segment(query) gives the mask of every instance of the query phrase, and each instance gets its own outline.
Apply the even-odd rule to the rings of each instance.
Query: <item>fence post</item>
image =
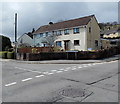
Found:
[[[66,52],[67,54],[67,61],[68,59],[68,52]]]
[[[26,53],[26,61],[29,61],[29,53]]]
[[[77,52],[75,52],[75,60],[77,60]]]

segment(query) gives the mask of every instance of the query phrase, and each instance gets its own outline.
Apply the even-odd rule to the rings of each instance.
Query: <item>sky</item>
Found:
[[[0,19],[0,24],[2,24],[0,27],[0,34],[2,34],[9,37],[12,40],[10,41],[14,41],[14,16],[16,12],[18,15],[18,37],[27,32],[31,32],[33,28],[37,29],[41,26],[44,25],[46,25],[51,21],[55,23],[56,22],[72,19],[78,18],[91,15],[95,15],[99,23],[106,22],[111,22],[118,21],[118,3],[116,2],[0,2],[1,12],[2,15]]]

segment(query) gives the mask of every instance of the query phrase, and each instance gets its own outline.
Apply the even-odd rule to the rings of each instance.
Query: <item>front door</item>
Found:
[[[69,50],[69,41],[64,41],[64,44],[65,50]]]

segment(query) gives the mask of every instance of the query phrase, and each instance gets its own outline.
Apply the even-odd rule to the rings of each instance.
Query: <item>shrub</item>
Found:
[[[14,52],[7,52],[7,58],[9,59],[13,59],[14,57]]]
[[[37,51],[37,49],[36,48],[32,48],[32,53],[36,53]]]
[[[1,51],[0,54],[0,58],[6,59],[7,57],[7,51]]]
[[[58,52],[65,51],[60,47],[54,47],[53,50],[53,52]]]

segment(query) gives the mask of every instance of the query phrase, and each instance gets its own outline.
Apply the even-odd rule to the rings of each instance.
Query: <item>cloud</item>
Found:
[[[93,2],[95,3],[91,2],[89,3],[88,4],[89,12],[94,12],[92,13],[96,14],[96,16],[99,22],[107,22],[118,21],[118,3],[116,2]]]
[[[98,21],[100,22],[113,21],[117,21],[117,9],[117,3],[106,3],[84,2],[9,2],[5,3],[2,3],[2,21],[0,19],[0,21],[2,24],[2,34],[5,34],[9,36],[13,41],[14,37],[14,14],[17,13],[18,13],[18,37],[24,33],[27,32],[32,31],[32,28],[36,28],[35,29],[39,28],[39,26],[49,24],[47,23],[51,21],[53,22],[57,22],[61,20],[67,20],[81,17],[93,14],[97,15],[96,16]]]

